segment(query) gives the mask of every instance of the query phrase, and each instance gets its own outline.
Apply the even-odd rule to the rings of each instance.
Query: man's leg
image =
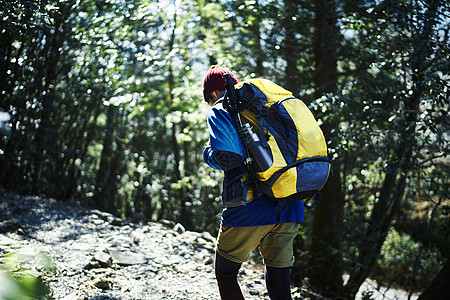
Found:
[[[242,292],[237,281],[237,277],[241,264],[233,262],[224,258],[216,252],[215,261],[215,272],[221,298],[221,299],[226,300],[239,300],[244,299]]]
[[[265,271],[265,276],[266,286],[271,300],[287,300],[291,299],[290,286],[290,267],[284,268],[275,268],[266,266]]]
[[[240,300],[244,298],[237,281],[237,275],[242,263],[248,259],[250,254],[258,245],[264,236],[273,229],[274,225],[265,225],[263,226],[237,227],[221,226],[216,247],[216,261],[215,266],[216,274],[222,299]]]
[[[298,231],[298,223],[283,223],[275,226],[273,228],[261,241],[260,246],[260,251],[266,266],[265,274],[266,284],[270,299],[275,300],[286,300],[291,299],[290,290],[290,267],[294,264],[293,241]]]

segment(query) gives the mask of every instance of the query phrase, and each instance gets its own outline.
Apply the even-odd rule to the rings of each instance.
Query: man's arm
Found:
[[[226,171],[238,167],[242,165],[242,156],[238,154],[232,152],[226,151],[215,151],[211,149],[211,146],[207,146],[204,151],[203,154],[205,162],[211,167],[215,169]]]
[[[210,146],[206,147],[203,154],[205,162],[214,169],[223,170],[227,170],[238,167],[243,163],[243,148],[238,136],[238,134],[231,121],[231,117],[227,111],[222,108],[222,103],[216,103],[210,111],[207,118],[210,137]]]

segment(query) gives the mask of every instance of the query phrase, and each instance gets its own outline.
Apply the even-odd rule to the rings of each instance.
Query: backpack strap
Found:
[[[321,193],[318,190],[318,192],[305,200],[304,200],[303,204],[306,209],[309,210],[310,210],[314,207],[321,197]],[[310,203],[314,198],[314,203],[313,201],[312,205],[309,205],[309,201]]]
[[[276,198],[265,195],[268,198],[274,201],[278,202],[287,203],[299,201],[303,201],[303,204],[306,209],[311,210],[317,203],[321,197],[321,195],[320,191],[316,190],[312,191],[310,191],[300,192],[292,195],[285,198]],[[312,201],[315,201],[311,204],[308,204]]]
[[[259,133],[259,137],[263,147],[266,148],[268,147],[267,141],[264,133],[264,129],[268,125],[266,121],[265,123],[262,114],[262,106],[258,106],[257,109],[257,113],[255,116],[257,120]],[[263,124],[264,122],[265,124]],[[263,125],[267,125],[265,126]]]
[[[270,186],[272,186],[279,177],[285,172],[289,169],[296,167],[304,163],[314,161],[318,161],[327,162],[331,164],[331,160],[327,157],[322,156],[318,157],[307,158],[300,160],[288,165],[277,171],[265,182]]]

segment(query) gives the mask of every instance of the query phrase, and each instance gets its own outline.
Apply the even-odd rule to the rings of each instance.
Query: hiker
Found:
[[[210,142],[203,152],[205,162],[212,168],[224,171],[223,193],[222,198],[224,207],[217,242],[215,260],[215,272],[221,298],[235,300],[244,298],[237,280],[237,275],[242,263],[248,259],[251,252],[259,246],[260,251],[265,267],[265,281],[270,299],[283,300],[291,299],[290,286],[290,267],[294,264],[293,247],[293,241],[298,232],[299,223],[303,221],[303,206],[302,201],[287,202],[282,200],[276,201],[262,194],[254,197],[252,188],[245,179],[247,171],[244,165],[244,150],[231,116],[223,106],[223,99],[226,92],[224,74],[229,73],[234,83],[238,83],[236,76],[228,70],[220,66],[215,65],[210,67],[203,81],[203,98],[212,107],[207,116],[207,120],[210,137]]]

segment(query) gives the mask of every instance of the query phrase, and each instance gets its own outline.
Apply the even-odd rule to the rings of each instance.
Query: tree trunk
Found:
[[[255,56],[255,75],[258,77],[263,77],[264,75],[264,68],[263,64],[264,58],[264,53],[261,44],[261,28],[259,20],[261,18],[257,18],[250,27],[250,31],[252,32],[254,39],[254,43],[253,52]],[[256,0],[255,5],[257,11],[260,11],[258,0],[257,2]]]
[[[343,212],[344,201],[340,181],[340,163],[336,159],[333,163],[334,175],[330,179],[323,191],[322,196],[314,210],[314,217],[311,248],[310,249],[310,259],[307,273],[312,286],[315,291],[328,297],[335,298],[339,293],[342,287],[342,270],[341,239]],[[315,2],[315,28],[313,45],[315,64],[314,82],[316,87],[315,95],[317,99],[327,93],[335,93],[337,89],[336,34],[336,5],[334,1],[322,0]],[[338,120],[327,121],[322,127],[326,138],[329,142],[332,129],[338,128]]]
[[[0,94],[6,93],[12,86],[8,87],[8,73],[10,62],[10,58],[12,51],[12,44],[14,40],[14,33],[10,30],[9,26],[11,26],[6,22],[2,20],[0,22],[1,27],[4,31],[0,33],[0,38],[2,42],[0,44]],[[2,108],[2,104],[0,104],[0,109]]]
[[[103,138],[103,147],[101,155],[101,159],[99,169],[97,172],[94,197],[95,205],[102,210],[111,212],[111,205],[116,189],[115,178],[116,170],[114,167],[114,137],[116,125],[116,114],[114,105],[110,105],[107,109],[107,124],[104,132],[105,136]]]
[[[432,282],[420,296],[417,300],[443,300],[448,299],[449,295],[450,279],[450,260],[448,257],[443,267],[435,278]]]
[[[296,38],[296,32],[298,24],[295,22],[293,17],[297,15],[297,2],[292,0],[284,0],[284,13],[285,17],[281,20],[283,29],[285,30],[285,34],[283,44],[283,57],[286,62],[285,76],[284,80],[286,89],[294,93],[293,94],[298,96],[299,92],[299,79],[298,64],[299,44]]]
[[[171,149],[173,153],[173,173],[172,182],[178,183],[181,179],[180,163],[181,159],[181,152],[179,143],[177,139],[178,129],[178,124],[172,121],[170,134],[171,138]],[[173,94],[175,86],[174,73],[172,64],[172,60],[173,59],[169,58],[168,66],[169,64],[168,85],[169,87],[167,100],[169,108],[169,113],[177,109],[173,106]],[[171,201],[176,204],[171,206],[176,209],[178,208],[180,209],[180,213],[178,221],[184,220],[186,211],[185,206],[186,208],[185,198],[183,194],[183,188],[178,188],[178,190],[174,191],[174,197],[176,198]],[[176,34],[175,32],[178,26],[177,15],[177,10],[175,0],[173,6],[175,9],[173,26],[171,36],[169,42],[169,49],[171,53],[175,46],[175,40]]]

